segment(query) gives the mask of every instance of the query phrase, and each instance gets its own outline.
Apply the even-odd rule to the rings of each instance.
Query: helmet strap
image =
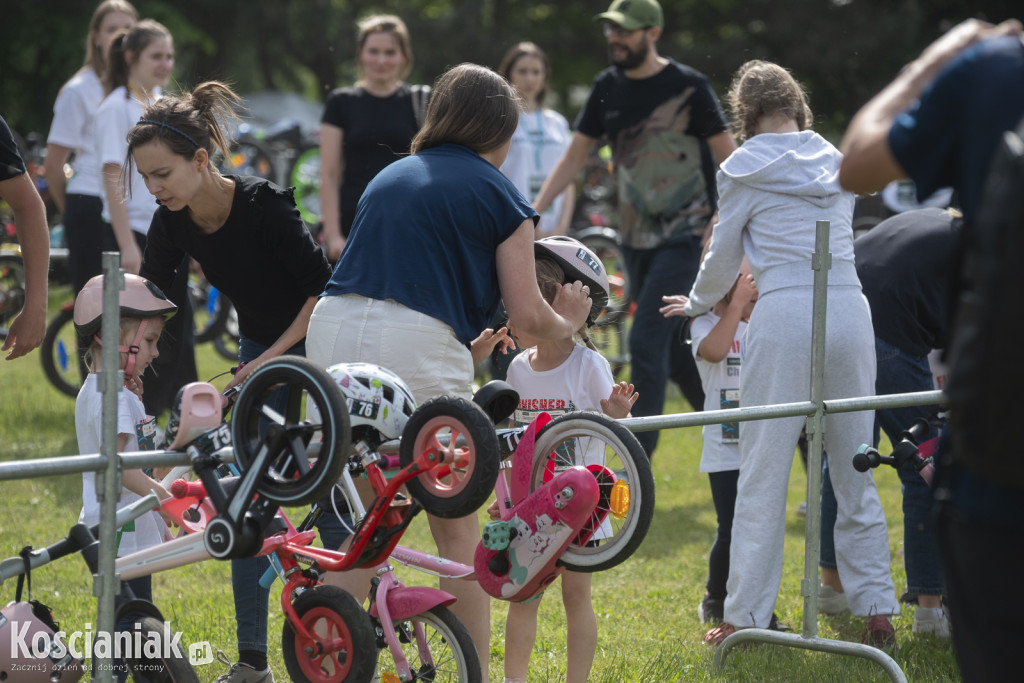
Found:
[[[124,380],[126,385],[134,376],[134,372],[137,354],[140,349],[140,344],[149,320],[144,318],[140,322],[133,343],[128,346],[120,345],[118,351],[127,353],[128,355],[124,372]]]

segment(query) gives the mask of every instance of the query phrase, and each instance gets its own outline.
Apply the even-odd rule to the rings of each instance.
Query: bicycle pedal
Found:
[[[389,505],[389,509],[407,508],[411,506],[413,502],[411,498],[397,497],[393,499]]]
[[[504,521],[493,521],[486,524],[483,532],[482,542],[485,549],[498,551],[508,549],[512,536],[512,530],[510,524]]]

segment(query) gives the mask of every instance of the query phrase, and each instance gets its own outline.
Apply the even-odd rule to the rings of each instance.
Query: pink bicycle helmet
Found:
[[[554,261],[563,269],[565,276],[564,284],[579,280],[590,289],[590,296],[592,300],[592,309],[587,321],[591,326],[608,303],[609,295],[609,282],[607,274],[601,261],[594,252],[577,240],[566,236],[552,236],[535,241],[535,256],[548,258]]]
[[[409,418],[416,409],[415,401],[403,380],[391,371],[377,365],[366,363],[340,363],[327,368],[328,373],[341,388],[347,399],[354,442],[366,438],[380,442],[400,437]],[[372,430],[368,435],[366,430]]]
[[[133,274],[124,274],[124,289],[119,292],[119,304],[121,318],[143,318],[132,344],[128,346],[119,346],[119,351],[129,353],[125,374],[126,383],[133,375],[136,356],[147,325],[146,318],[162,317],[166,320],[173,316],[177,310],[177,306],[166,297],[160,289],[146,279]],[[94,338],[99,340],[103,305],[103,275],[97,275],[90,279],[79,293],[75,302],[73,317],[75,329],[81,339],[86,342]]]

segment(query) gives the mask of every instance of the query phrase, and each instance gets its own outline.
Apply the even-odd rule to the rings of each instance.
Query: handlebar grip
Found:
[[[853,467],[859,472],[866,472],[873,467],[877,467],[880,461],[880,456],[876,449],[865,444],[862,444],[853,458]]]
[[[200,482],[191,482],[184,479],[177,479],[170,484],[169,491],[174,498],[179,498],[192,497],[201,499],[206,497],[206,491],[204,485]]]

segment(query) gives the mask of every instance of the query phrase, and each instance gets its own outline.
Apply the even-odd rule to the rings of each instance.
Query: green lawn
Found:
[[[706,478],[698,472],[700,430],[695,428],[665,431],[654,464],[658,506],[648,538],[630,562],[593,577],[594,600],[601,634],[591,681],[689,681],[709,679],[713,652],[701,642],[705,628],[699,624],[695,609],[703,591],[708,550],[714,533],[715,519]],[[0,460],[16,460],[76,453],[72,399],[56,393],[45,380],[37,353],[13,362],[0,361]],[[233,609],[228,564],[210,561],[154,576],[154,594],[158,605],[189,642],[207,640],[233,658],[235,643]],[[14,556],[23,545],[43,546],[59,539],[77,519],[81,503],[81,480],[77,475],[36,480],[0,482],[0,557]],[[733,650],[726,663],[724,681],[849,681],[888,680],[881,668],[865,660],[763,644],[745,651]],[[33,595],[51,606],[68,632],[95,622],[95,601],[91,594],[92,582],[79,558],[69,557],[34,572]],[[804,496],[806,478],[796,458],[788,494],[785,567],[777,610],[782,621],[800,629],[803,608],[799,588],[803,573],[804,521],[794,513]],[[911,638],[912,607],[895,620],[900,647],[895,657],[911,681],[959,680],[950,644],[929,638]],[[565,652],[564,617],[556,584],[542,603],[537,645],[532,661],[530,681],[563,681]],[[893,574],[899,594],[905,588],[899,483],[895,473],[887,469],[876,474],[889,522]],[[501,681],[505,605],[492,602],[491,681]],[[270,603],[270,660],[279,682],[288,680],[280,653],[279,583]],[[819,635],[857,642],[862,626],[858,619],[839,617],[819,620]],[[200,376],[211,377],[228,367],[207,345],[200,347]],[[403,540],[407,546],[433,548],[424,520],[416,520]],[[430,583],[433,579],[399,566],[400,578],[410,583]],[[211,681],[225,669],[217,664],[198,668],[200,680]],[[680,413],[688,408],[678,394],[671,393],[667,411]],[[3,603],[14,599],[13,580],[1,587]]]

